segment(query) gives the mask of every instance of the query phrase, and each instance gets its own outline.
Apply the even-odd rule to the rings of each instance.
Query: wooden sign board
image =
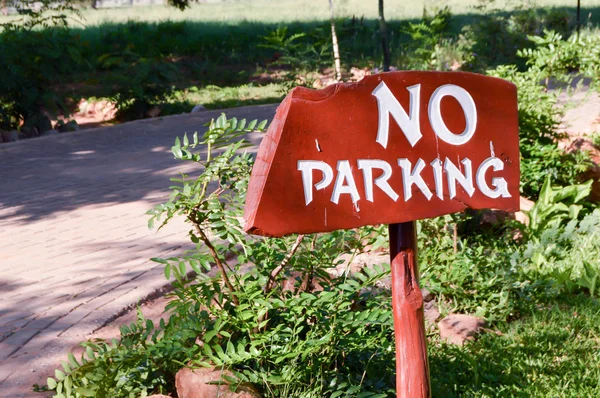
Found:
[[[394,72],[369,76],[357,83],[337,84],[319,91],[296,87],[283,101],[260,146],[250,181],[245,210],[246,230],[255,234],[278,236],[294,233],[314,233],[369,225],[398,223],[448,214],[470,208],[476,209],[491,208],[515,211],[519,210],[519,171],[518,122],[516,88],[512,83],[500,79],[462,72]]]

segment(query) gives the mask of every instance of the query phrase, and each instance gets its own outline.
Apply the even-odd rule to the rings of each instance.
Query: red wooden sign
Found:
[[[366,77],[358,83],[338,84],[319,91],[296,87],[283,101],[260,147],[250,182],[245,211],[246,229],[252,233],[272,236],[330,231],[368,225],[398,223],[448,214],[468,208],[493,208],[514,211],[519,210],[519,171],[518,122],[515,85],[504,80],[468,73],[412,72],[393,72]]]

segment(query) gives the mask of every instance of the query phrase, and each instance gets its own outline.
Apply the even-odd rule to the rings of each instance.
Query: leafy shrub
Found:
[[[538,236],[547,229],[559,227],[565,220],[577,220],[583,209],[584,209],[583,200],[589,196],[591,191],[592,180],[582,184],[563,187],[553,187],[551,184],[551,178],[548,176],[543,186],[538,199],[530,211],[527,212],[529,219],[528,231],[535,236]]]
[[[558,147],[557,141],[565,137],[558,132],[558,128],[563,108],[557,104],[557,94],[547,90],[550,79],[570,85],[575,76],[571,72],[578,71],[584,76],[592,77],[592,84],[598,84],[598,63],[590,61],[589,54],[600,54],[600,40],[593,38],[580,38],[575,36],[565,41],[562,36],[546,30],[544,36],[529,36],[529,40],[536,46],[532,48],[519,50],[517,54],[526,60],[527,71],[519,72],[516,66],[502,66],[487,72],[491,75],[507,79],[516,84],[518,89],[519,125],[521,160],[521,190],[525,196],[535,198],[549,174],[558,185],[569,186],[577,183],[577,177],[589,167],[589,156],[581,152],[566,154]]]
[[[0,129],[15,129],[21,122],[30,123],[41,116],[46,112],[52,115],[58,112],[67,113],[65,105],[51,87],[51,77],[69,70],[69,65],[81,62],[80,54],[77,50],[76,44],[66,28],[55,28],[50,31],[26,30],[22,28],[5,29],[0,35],[0,68],[4,71],[0,77]]]
[[[289,34],[287,26],[281,26],[262,37],[262,42],[258,47],[274,50],[273,64],[276,65],[291,68],[293,73],[303,73],[315,71],[325,66],[331,66],[331,47],[329,33],[328,35],[322,26],[311,30],[307,32]]]
[[[530,279],[545,280],[557,290],[573,291],[576,287],[585,288],[594,294],[600,273],[600,213],[597,209],[590,214],[583,201],[590,195],[592,181],[582,184],[560,187],[553,187],[549,176],[545,182],[538,200],[528,213],[530,223],[526,229],[529,239],[526,245],[513,253],[511,260],[512,265]]]
[[[154,106],[160,106],[171,98],[174,94],[174,87],[172,83],[177,70],[172,64],[164,60],[139,58],[136,54],[131,52],[126,54],[112,55],[103,61],[107,68],[114,68],[114,72],[108,82],[111,87],[110,99],[115,103],[118,110],[117,117],[122,120],[128,120],[144,118],[149,110]]]
[[[166,223],[175,216],[184,216],[191,227],[188,235],[197,248],[180,257],[153,260],[165,265],[166,278],[174,277],[174,290],[167,308],[171,314],[169,321],[156,326],[139,315],[136,323],[121,328],[121,340],[109,344],[99,341],[85,342],[86,354],[78,361],[72,356],[47,384],[60,396],[139,396],[172,390],[175,373],[184,366],[227,368],[234,375],[223,380],[233,391],[241,383],[253,383],[265,397],[385,397],[394,395],[394,345],[390,292],[381,282],[389,277],[389,265],[380,265],[334,278],[326,271],[340,265],[341,253],[359,254],[367,245],[376,246],[387,242],[384,226],[314,235],[278,238],[247,237],[242,231],[240,220],[253,158],[242,151],[247,144],[242,136],[266,125],[221,117],[211,123],[205,135],[179,138],[171,150],[177,159],[197,164],[203,170],[196,179],[185,175],[175,179],[170,200],[149,211],[150,225]],[[449,226],[458,221],[459,215],[419,221],[422,282],[438,297],[442,312],[464,312],[478,314],[497,324],[519,317],[541,298],[579,285],[596,292],[600,214],[597,210],[578,222],[574,220],[565,227],[553,222],[538,222],[551,227],[520,250],[512,235],[515,230],[509,225],[490,235],[482,233],[454,240]],[[557,202],[569,197],[575,206],[583,196],[585,188],[552,189],[548,182],[540,203]],[[434,338],[433,358],[439,358],[441,348]],[[205,274],[215,264],[218,271]],[[572,261],[579,261],[574,268],[568,268]],[[190,270],[198,275],[189,280]],[[546,212],[548,218],[557,212]]]
[[[394,370],[393,329],[389,291],[378,287],[378,282],[389,274],[389,266],[376,266],[353,275],[333,279],[325,270],[339,264],[340,253],[361,251],[366,243],[377,240],[370,227],[360,231],[339,231],[328,234],[280,238],[253,238],[242,235],[240,218],[252,162],[250,155],[239,152],[246,144],[241,135],[265,126],[222,117],[212,122],[205,135],[177,139],[172,151],[177,159],[196,163],[205,168],[198,178],[190,179],[186,176],[176,179],[170,200],[150,211],[150,225],[160,221],[162,226],[176,215],[183,215],[191,225],[190,238],[198,247],[181,258],[154,259],[164,264],[166,277],[175,276],[173,299],[166,308],[173,312],[168,322],[156,330],[152,324],[140,318],[136,324],[122,329],[122,340],[111,346],[101,343],[88,343],[88,358],[95,357],[81,365],[71,364],[54,379],[49,379],[49,386],[68,396],[67,388],[74,397],[91,393],[118,397],[164,391],[172,384],[175,371],[182,366],[216,366],[231,369],[236,377],[227,381],[234,390],[239,382],[251,382],[260,388],[265,396],[348,396],[383,397],[393,394]],[[202,268],[209,270],[214,262],[219,270],[214,276],[202,275]],[[191,269],[199,274],[191,283],[186,277]],[[205,155],[197,150],[200,145],[209,148]],[[253,269],[243,268],[243,264],[253,264]],[[232,257],[238,260],[236,265],[229,264]],[[372,300],[375,294],[383,301]]]
[[[493,322],[503,321],[515,317],[520,310],[518,298],[527,294],[528,282],[523,283],[519,278],[521,276],[510,269],[510,256],[518,246],[512,237],[512,230],[508,229],[498,234],[488,235],[481,233],[462,238],[456,242],[457,252],[453,248],[456,243],[447,228],[460,220],[461,215],[456,215],[420,221],[420,260],[423,284],[440,299],[442,306],[449,312],[468,313],[483,317]]]
[[[185,340],[183,333],[167,334],[163,332],[165,326],[163,321],[158,329],[151,320],[146,320],[138,309],[138,320],[132,324],[121,326],[121,338],[110,343],[100,340],[89,341],[81,344],[85,350],[78,360],[70,352],[67,362],[62,362],[62,370],[56,369],[54,378],[48,378],[48,387],[56,391],[55,397],[131,397],[146,396],[148,391],[154,391],[158,393],[166,393],[173,390],[175,372],[181,367],[180,362],[188,359],[193,351],[194,345]]]
[[[514,254],[512,260],[514,266],[519,268],[531,278],[544,279],[557,286],[559,290],[573,291],[577,288],[585,288],[593,295],[597,293],[597,289],[600,279],[600,210],[596,209],[581,220],[573,219],[565,226],[554,224],[542,231],[538,238],[529,241],[524,250]]]
[[[528,37],[542,34],[545,30],[559,32],[563,37],[567,37],[573,32],[574,22],[565,11],[554,9],[546,9],[539,7],[528,7],[527,4],[523,4],[515,10],[508,13],[504,10],[498,8],[489,11],[473,23],[463,28],[463,33],[472,38],[473,44],[473,51],[479,55],[474,63],[474,69],[482,71],[500,65],[512,64],[517,66],[519,70],[525,69],[525,64],[515,50],[535,47]]]
[[[461,58],[462,54],[460,45],[455,45],[454,41],[448,38],[451,15],[449,8],[447,6],[436,10],[430,16],[425,8],[423,20],[417,23],[409,22],[402,32],[408,36],[406,43],[402,47],[402,66],[407,69],[438,70],[449,70],[454,62],[459,62],[451,56],[457,58]]]
[[[587,155],[581,153],[565,154],[558,146],[558,140],[563,136],[557,132],[562,109],[556,105],[556,94],[548,91],[539,83],[543,80],[537,69],[530,69],[524,72],[519,72],[515,66],[502,66],[488,72],[489,75],[506,79],[516,84],[518,96],[519,129],[521,160],[521,192],[527,197],[536,198],[548,174],[560,185],[571,185],[577,183],[577,176],[588,168],[589,161]]]
[[[50,87],[51,77],[61,73],[69,72],[70,66],[81,61],[77,40],[71,37],[67,26],[68,12],[78,16],[77,10],[70,1],[56,2],[45,0],[38,1],[27,0],[19,2],[18,6],[21,16],[0,24],[0,68],[3,72],[0,77],[0,129],[15,129],[22,123],[28,124],[32,127],[36,127],[40,119],[45,118],[45,114],[55,115],[58,111],[67,114],[66,106]]]

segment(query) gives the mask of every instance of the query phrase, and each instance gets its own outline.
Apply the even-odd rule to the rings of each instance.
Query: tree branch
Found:
[[[277,277],[283,270],[295,253],[299,247],[305,235],[299,234],[291,250],[288,254],[283,260],[280,265],[273,269],[270,275],[264,290],[266,294],[271,291],[274,282]]]
[[[237,297],[235,294],[235,290],[228,277],[225,267],[228,264],[223,260],[221,259],[217,252],[215,248],[204,232],[199,226],[199,225],[191,220],[193,223],[197,233],[200,238],[203,242],[208,248],[214,260],[222,275],[222,278],[224,282],[231,294],[232,300],[236,306],[240,304]]]

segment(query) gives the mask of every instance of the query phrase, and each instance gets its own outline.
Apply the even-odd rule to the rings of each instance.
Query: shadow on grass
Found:
[[[554,302],[548,307],[534,309],[527,317],[509,324],[503,335],[485,334],[477,342],[468,344],[464,347],[456,347],[436,341],[429,349],[433,397],[486,396],[512,396],[519,397],[542,396],[567,396],[571,397],[596,396],[600,393],[600,368],[598,364],[598,355],[600,348],[597,337],[600,332],[600,304],[598,300],[582,294]]]

